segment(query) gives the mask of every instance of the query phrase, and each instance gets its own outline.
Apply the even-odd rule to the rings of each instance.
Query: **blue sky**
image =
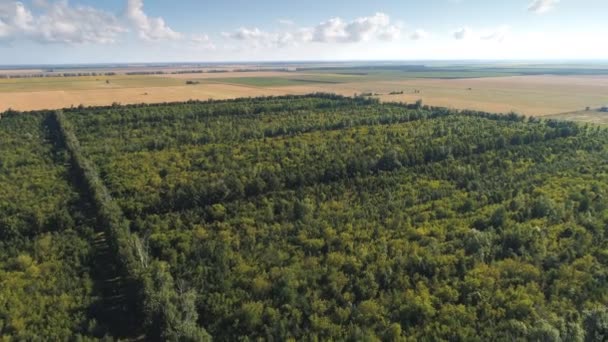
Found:
[[[325,1],[231,0],[216,1],[122,0],[0,0],[0,64],[30,64],[189,61],[359,60],[486,59],[608,59],[608,0],[426,0]]]

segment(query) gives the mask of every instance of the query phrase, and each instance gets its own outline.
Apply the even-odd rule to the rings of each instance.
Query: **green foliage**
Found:
[[[52,145],[54,131],[48,119],[48,113],[26,114],[4,115],[0,121],[0,340],[36,340],[42,337],[49,340],[65,340],[76,335],[103,336],[104,331],[98,327],[94,317],[89,314],[91,306],[97,301],[99,295],[94,289],[89,260],[93,257],[91,241],[93,223],[86,219],[79,205],[81,199],[70,184],[67,156],[61,146]]]
[[[608,339],[608,310],[604,305],[604,307],[593,309],[585,312],[584,317],[584,323],[586,334],[585,341],[591,342],[592,341],[604,341]]]
[[[460,341],[513,340],[572,341],[605,339],[608,267],[608,205],[604,200],[608,195],[607,132],[567,123],[468,111],[460,112],[418,105],[381,104],[371,99],[318,94],[307,96],[74,109],[55,115],[75,171],[79,191],[93,202],[93,215],[101,222],[124,277],[129,280],[129,311],[140,319],[134,329],[146,333],[147,339],[170,340],[298,340],[451,340]],[[15,218],[0,215],[0,228],[15,238],[38,235],[39,227],[68,227],[79,222],[72,208],[63,212],[52,207],[45,213],[23,226],[6,224]],[[16,250],[5,263],[10,272],[25,272],[42,263],[32,253]],[[11,161],[10,172],[19,170]]]
[[[107,231],[110,238],[112,251],[118,256],[119,266],[129,283],[129,288],[125,295],[129,297],[128,310],[132,315],[137,315],[137,321],[141,322],[148,338],[172,341],[200,341],[209,339],[207,332],[196,325],[198,314],[194,308],[195,292],[177,293],[174,285],[173,278],[163,264],[153,263],[150,266],[148,253],[138,236],[130,231],[129,222],[125,219],[121,210],[113,200],[95,168],[83,154],[78,140],[74,134],[70,123],[64,116],[62,112],[58,111],[52,117],[55,121],[60,132],[60,137],[70,154],[76,170],[76,175],[84,186],[82,190],[93,202],[96,208],[97,219]],[[223,207],[217,203],[220,212]],[[137,326],[131,329],[141,329]]]

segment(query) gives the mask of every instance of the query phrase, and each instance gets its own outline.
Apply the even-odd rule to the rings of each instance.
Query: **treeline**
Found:
[[[129,300],[131,314],[139,319],[146,334],[147,338],[158,340],[182,340],[195,341],[210,340],[209,335],[197,325],[197,315],[193,307],[196,296],[192,291],[178,292],[174,281],[166,265],[150,258],[143,242],[135,234],[130,232],[129,223],[124,217],[121,210],[112,199],[95,168],[83,155],[78,141],[69,123],[62,112],[57,111],[54,115],[64,143],[68,150],[76,170],[76,175],[81,178],[86,187],[81,190],[91,198],[95,204],[98,218],[102,226],[106,228],[113,252],[118,255],[124,275],[130,283],[129,292],[124,294]]]
[[[151,71],[127,71],[123,73],[117,72],[70,72],[56,73],[52,70],[44,73],[20,73],[0,74],[0,79],[40,78],[74,77],[115,76],[121,74],[132,76],[161,75],[193,74],[216,73],[241,72],[277,71],[279,72],[291,70],[288,68],[280,68],[278,69],[237,69],[233,70],[217,69],[202,70],[202,69],[185,70],[167,71],[163,70]]]
[[[81,72],[79,73],[55,73],[33,74],[0,74],[0,79],[8,79],[31,78],[47,78],[70,77],[85,77],[106,76],[114,76],[118,74],[114,72],[96,73],[98,72],[87,72],[83,73]]]

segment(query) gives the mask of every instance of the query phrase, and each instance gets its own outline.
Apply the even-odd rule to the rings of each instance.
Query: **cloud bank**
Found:
[[[295,46],[306,43],[336,43],[340,44],[355,43],[370,41],[392,41],[399,38],[402,30],[399,25],[392,23],[390,17],[383,13],[377,13],[371,16],[358,18],[351,21],[346,21],[339,17],[331,18],[312,27],[295,27],[295,23],[282,21],[288,28],[279,32],[270,32],[261,30],[257,28],[249,28],[243,27],[233,32],[223,32],[223,37],[242,42],[257,47],[276,47]]]
[[[274,30],[264,30],[257,27],[244,26],[234,30],[216,34],[217,44],[212,37],[203,33],[183,33],[173,29],[162,16],[151,16],[145,11],[144,0],[123,0],[124,8],[115,14],[91,6],[74,4],[68,0],[32,0],[30,7],[24,2],[16,0],[0,0],[0,44],[23,41],[43,43],[76,45],[83,44],[109,44],[126,41],[127,37],[138,39],[150,46],[160,45],[162,41],[179,41],[173,47],[201,51],[221,50],[231,52],[248,50],[253,53],[252,47],[259,51],[269,51],[274,48],[273,53],[279,53],[278,49],[282,48],[286,51],[293,51],[297,48],[304,51],[321,51],[336,52],[335,46],[342,45],[341,51],[357,48],[360,43],[368,43],[376,49],[391,49],[405,53],[400,44],[410,41],[450,39],[461,41],[467,44],[481,41],[501,43],[513,35],[507,26],[482,30],[463,26],[447,34],[441,35],[420,29],[404,30],[403,24],[396,22],[387,14],[380,12],[352,19],[333,17],[319,22],[315,25],[303,26],[287,18],[276,18]],[[560,0],[534,0],[529,5],[528,10],[535,13],[544,13],[553,9]],[[398,40],[399,44],[383,44]],[[422,42],[415,44],[426,45]]]
[[[463,27],[453,32],[453,37],[458,40],[462,40],[469,39],[472,35],[472,31],[471,29],[467,27]]]
[[[457,30],[452,33],[453,38],[457,40],[474,40],[476,39],[488,41],[502,42],[509,36],[510,28],[509,26],[504,25],[496,28],[476,30],[468,27],[464,27]]]
[[[534,13],[541,14],[545,13],[553,9],[559,2],[559,0],[536,0],[532,1],[528,8],[529,11]]]
[[[413,40],[420,40],[425,39],[429,37],[429,33],[421,29],[417,29],[411,34],[410,35],[410,39]]]
[[[19,39],[27,39],[45,43],[66,43],[70,44],[85,43],[98,43],[102,44],[114,42],[119,34],[126,31],[117,18],[110,13],[86,6],[70,6],[66,0],[49,4],[45,2],[37,2],[38,6],[44,7],[45,11],[41,15],[35,16],[22,2],[7,2],[0,4],[0,39],[8,40]]]
[[[181,39],[182,35],[169,27],[161,17],[150,17],[143,11],[143,0],[127,0],[126,9],[123,15],[118,15],[88,6],[78,5],[71,5],[68,0],[60,0],[51,2],[44,0],[35,0],[33,5],[39,9],[40,14],[36,15],[21,1],[0,0],[0,40],[6,41],[19,40],[29,40],[44,43],[80,44],[86,43],[99,44],[107,44],[116,42],[123,34],[132,30],[137,33],[139,38],[147,41],[170,40]]]

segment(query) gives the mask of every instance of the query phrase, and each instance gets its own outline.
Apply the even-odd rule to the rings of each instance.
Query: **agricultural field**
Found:
[[[281,87],[303,85],[328,84],[338,84],[350,82],[362,81],[361,77],[352,76],[334,75],[296,75],[289,77],[242,77],[220,78],[208,78],[201,80],[203,82],[225,84],[232,84],[257,87]],[[196,79],[192,81],[200,81]]]
[[[371,94],[382,101],[413,103],[421,99],[425,104],[454,108],[506,113],[515,112],[525,115],[542,116],[580,111],[588,107],[595,108],[608,103],[608,68],[602,65],[443,65],[428,66],[420,65],[355,66],[341,65],[323,67],[312,64],[305,64],[291,71],[264,70],[243,72],[238,69],[222,69],[220,73],[205,70],[195,73],[168,73],[149,75],[127,75],[129,68],[114,76],[58,77],[12,79],[0,79],[0,110],[12,109],[19,110],[55,109],[80,105],[99,106],[120,103],[124,104],[151,103],[264,96],[272,96],[292,94],[301,95],[316,92],[328,92],[348,96],[356,94]]]
[[[166,87],[182,85],[184,84],[176,79],[144,76],[124,76],[98,76],[76,77],[58,77],[34,78],[0,79],[0,93],[5,93],[38,92],[94,90],[105,89],[116,89],[150,87]]]
[[[70,314],[80,317],[64,321],[63,333],[71,330],[86,336],[142,337],[165,340],[317,339],[324,340],[486,340],[490,339],[541,340],[548,337],[578,342],[601,331],[608,303],[608,237],[604,228],[608,222],[608,131],[598,126],[480,112],[383,102],[369,98],[318,94],[312,95],[166,104],[67,109],[62,112],[11,114],[0,119],[8,149],[37,162],[20,160],[16,153],[1,164],[2,183],[16,188],[4,195],[0,229],[3,244],[0,281],[13,281],[46,261],[33,246],[41,239],[74,232],[72,248],[83,259],[65,253],[50,258],[59,264],[70,263],[70,272],[92,273],[86,266],[96,262],[94,222],[103,222],[97,231],[116,259],[105,261],[125,283],[113,296],[122,300],[120,309],[135,320],[124,324],[132,329],[102,330],[103,314],[86,310],[96,298],[96,277],[77,278],[88,282]],[[0,312],[2,335],[25,337],[43,330],[43,323],[25,321],[6,323],[13,314]],[[6,295],[12,288],[3,286],[0,300],[18,302],[1,308],[26,308],[31,297]],[[35,189],[34,195],[47,197],[30,207],[34,200],[9,197],[22,186]],[[42,224],[22,223],[20,210],[35,210]],[[80,196],[91,203],[86,211],[79,200],[70,205],[57,204]],[[62,219],[44,219],[59,206],[63,209]],[[47,189],[48,177],[53,177],[62,189]],[[67,167],[79,181],[66,182]],[[68,282],[44,283],[59,286]]]

